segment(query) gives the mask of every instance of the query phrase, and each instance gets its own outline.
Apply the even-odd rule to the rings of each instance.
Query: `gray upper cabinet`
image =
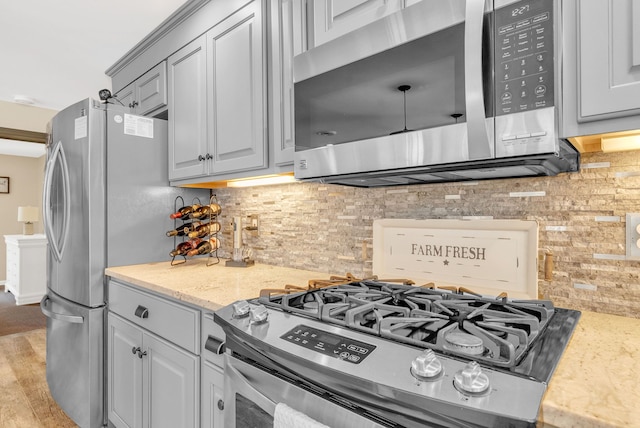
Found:
[[[207,104],[206,77],[206,36],[201,36],[168,58],[168,88],[170,105],[168,126],[169,138],[169,180],[175,180],[202,176],[208,173],[208,160],[211,156],[207,139],[206,108]]]
[[[267,166],[266,107],[266,50],[263,44],[263,23],[261,2],[257,0],[250,3],[214,27],[206,33],[207,55],[207,87],[208,119],[207,126],[209,146],[212,153],[210,172],[214,174],[263,168]]]
[[[309,48],[318,46],[401,9],[403,5],[403,0],[315,0],[308,2],[307,6],[309,15]]]
[[[117,99],[116,103],[120,103],[124,106],[129,108],[133,108],[134,103],[135,99],[135,82],[132,82],[124,88],[116,93],[116,97]]]
[[[270,75],[271,79],[269,84],[270,114],[269,119],[271,144],[274,150],[275,165],[289,165],[293,163],[294,140],[294,97],[293,74],[293,56],[302,52],[304,43],[304,9],[301,0],[280,0],[269,3],[270,27]]]
[[[640,6],[636,0],[565,0],[563,4],[565,33],[564,60],[564,76],[565,102],[563,106],[566,136],[571,136],[603,133],[637,128],[640,111]]]
[[[248,3],[219,23],[197,39],[168,58],[169,112],[169,179],[173,182],[188,179],[215,179],[225,174],[268,168],[266,53],[263,34],[263,19],[261,2],[256,0]]]
[[[107,71],[120,101],[127,105],[142,101],[138,92],[151,94],[156,87],[148,78],[156,64],[163,62],[166,72],[166,107],[152,111],[153,116],[160,112],[169,120],[169,181],[174,186],[195,185],[204,187],[219,181],[293,172],[294,123],[292,57],[307,48],[307,23],[306,4],[304,0],[193,0],[186,3]],[[147,92],[127,82],[149,83]]]
[[[167,103],[167,66],[166,61],[163,61],[117,93],[117,99],[124,105],[132,109],[132,112],[139,115],[156,115],[166,109]]]

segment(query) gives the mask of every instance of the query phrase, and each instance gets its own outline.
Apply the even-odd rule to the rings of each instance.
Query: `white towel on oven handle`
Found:
[[[275,408],[274,417],[274,423],[273,428],[331,428],[319,422],[318,422],[305,414],[290,407],[283,403],[278,403]]]

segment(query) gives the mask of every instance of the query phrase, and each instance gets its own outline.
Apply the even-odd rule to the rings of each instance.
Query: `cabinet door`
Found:
[[[202,36],[181,49],[167,59],[169,118],[168,126],[169,134],[168,139],[169,155],[169,179],[173,180],[201,176],[208,172],[205,159],[209,154],[207,148],[206,109],[206,38]]]
[[[135,81],[136,86],[135,113],[141,115],[146,115],[167,105],[167,78],[166,61],[163,61]]]
[[[144,402],[143,414],[148,415],[149,420],[145,422],[145,427],[156,428],[196,428],[199,424],[199,404],[200,396],[199,391],[200,359],[176,346],[153,335],[145,334],[144,341],[144,349],[147,353],[143,358],[145,367],[143,371],[143,383],[147,398]]]
[[[275,164],[279,166],[293,164],[294,138],[294,98],[293,73],[293,58],[295,49],[301,50],[302,35],[295,30],[301,30],[301,26],[293,24],[301,22],[302,7],[300,1],[290,0],[282,0],[270,3],[271,31],[271,61],[270,66],[271,86],[270,133],[271,143],[274,148]]]
[[[143,334],[141,329],[109,312],[108,317],[108,418],[115,427],[141,428],[143,424],[142,402],[143,398],[142,383],[142,360],[134,350],[143,345]]]
[[[135,94],[135,82],[130,84],[121,90],[116,94],[116,99],[119,100],[114,102],[117,104],[121,103],[124,106],[132,109],[134,108]]]
[[[207,33],[207,69],[209,109],[208,119],[209,146],[214,148],[211,172],[214,174],[255,169],[266,167],[266,95],[265,50],[263,44],[263,30],[261,1],[255,0],[220,23]]]
[[[640,114],[640,3],[636,0],[602,0],[598,1],[579,1],[577,5],[578,21],[578,46],[579,98],[579,120],[584,121],[597,120],[609,117],[620,117]]]
[[[310,47],[315,47],[327,42],[401,9],[402,5],[402,0],[314,0],[309,7],[312,13],[310,24]]]
[[[222,369],[204,360],[202,372],[202,401],[201,416],[202,420],[201,425],[202,428],[222,428],[224,421],[223,417],[224,399],[223,393],[224,391],[224,375]]]

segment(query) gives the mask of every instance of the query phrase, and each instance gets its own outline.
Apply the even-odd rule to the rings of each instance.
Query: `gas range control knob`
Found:
[[[241,300],[234,303],[233,304],[233,316],[236,318],[240,318],[245,317],[249,315],[250,307],[249,303],[245,300]]]
[[[431,349],[427,349],[412,361],[411,366],[411,374],[419,380],[431,381],[439,379],[443,373],[442,363]]]
[[[454,378],[454,386],[462,393],[473,395],[481,395],[489,390],[490,384],[489,379],[485,373],[483,373],[478,363],[474,361],[470,361],[464,368],[455,373]]]
[[[263,305],[258,305],[256,306],[252,306],[250,310],[251,321],[254,323],[261,323],[266,322],[268,317],[268,313],[267,308]]]

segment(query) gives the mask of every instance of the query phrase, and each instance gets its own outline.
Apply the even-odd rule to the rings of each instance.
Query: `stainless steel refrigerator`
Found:
[[[47,317],[47,380],[52,396],[60,406],[80,427],[87,428],[100,427],[106,424],[105,402],[106,398],[105,343],[107,292],[104,271],[106,267],[168,260],[173,243],[164,233],[174,228],[168,214],[174,211],[175,199],[179,194],[187,204],[196,196],[208,200],[208,191],[168,187],[167,121],[128,114],[126,109],[86,99],[67,108],[56,115],[49,124],[43,198],[44,227],[48,242],[47,263],[47,293],[41,302],[41,310]]]

